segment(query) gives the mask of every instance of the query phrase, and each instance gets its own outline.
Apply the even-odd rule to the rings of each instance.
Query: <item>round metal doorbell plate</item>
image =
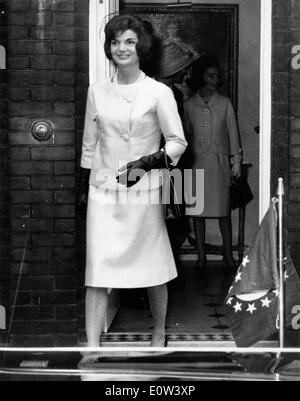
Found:
[[[52,136],[53,134],[53,128],[50,122],[46,121],[36,121],[32,123],[31,132],[34,139],[40,142],[48,141]]]

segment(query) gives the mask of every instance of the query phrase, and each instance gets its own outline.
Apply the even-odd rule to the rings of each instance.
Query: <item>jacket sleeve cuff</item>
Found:
[[[182,144],[177,142],[173,142],[169,141],[170,142],[166,142],[165,146],[165,150],[167,155],[171,160],[171,166],[173,166],[173,167],[177,165],[182,155],[186,149],[186,144],[185,140]]]
[[[92,162],[82,159],[81,160],[80,167],[84,168],[85,169],[90,169],[91,171],[92,167]]]

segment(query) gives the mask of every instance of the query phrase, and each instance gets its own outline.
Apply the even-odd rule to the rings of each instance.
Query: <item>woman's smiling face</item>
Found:
[[[119,67],[123,67],[134,66],[139,65],[139,57],[137,53],[136,46],[138,42],[138,38],[136,33],[131,30],[127,30],[122,33],[118,34],[116,38],[112,40],[110,45],[112,58],[115,64]]]

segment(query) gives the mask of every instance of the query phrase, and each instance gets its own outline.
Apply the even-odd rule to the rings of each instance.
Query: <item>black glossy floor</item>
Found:
[[[195,267],[195,261],[180,261],[178,265],[178,278],[169,284],[169,304],[166,324],[169,343],[173,341],[173,345],[177,345],[181,342],[186,343],[199,343],[215,341],[221,342],[233,341],[224,315],[223,302],[234,277],[234,272],[228,275],[221,262],[209,262],[205,274]],[[111,342],[128,341],[134,341],[144,342],[149,340],[149,334],[152,328],[152,317],[148,305],[146,290],[122,290],[121,295],[121,306],[110,328],[108,335],[104,335],[102,340]]]

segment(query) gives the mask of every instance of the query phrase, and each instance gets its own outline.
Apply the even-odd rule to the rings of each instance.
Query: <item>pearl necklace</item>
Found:
[[[116,71],[115,75],[111,78],[111,82],[113,83],[117,83],[119,85],[124,87],[128,86],[133,85],[138,82],[145,78],[145,74],[144,72],[140,70],[137,78],[134,82],[127,84],[121,84],[118,79],[118,71]]]
[[[127,103],[133,103],[135,100],[137,92],[137,86],[136,84],[140,81],[144,79],[145,75],[141,70],[139,76],[137,79],[134,83],[129,84],[125,84],[123,85],[118,82],[117,77],[117,73],[113,78],[113,82],[118,84],[118,93],[126,102]]]

